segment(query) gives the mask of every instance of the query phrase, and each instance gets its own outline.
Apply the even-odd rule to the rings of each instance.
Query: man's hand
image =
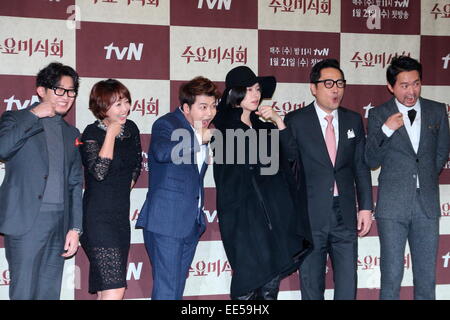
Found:
[[[202,144],[206,144],[210,142],[213,135],[213,130],[206,128],[202,128],[200,131],[200,133],[202,137]]]
[[[39,105],[32,109],[30,111],[34,114],[39,118],[51,117],[55,116],[56,112],[55,111],[56,106],[54,103],[48,102],[43,102],[39,104]]]
[[[369,210],[361,210],[358,212],[357,225],[358,233],[359,237],[364,237],[370,230],[372,222],[372,212]]]
[[[67,251],[60,256],[62,256],[66,258],[73,256],[77,251],[79,244],[79,233],[73,230],[69,230],[66,236],[66,242],[65,240],[64,250]]]
[[[402,113],[399,112],[392,115],[388,118],[384,124],[390,129],[394,131],[398,129],[403,126],[404,126],[403,117]]]

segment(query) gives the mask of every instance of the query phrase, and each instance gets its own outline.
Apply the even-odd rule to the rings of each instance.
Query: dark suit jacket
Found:
[[[312,230],[320,230],[328,225],[330,214],[333,214],[333,199],[334,181],[336,181],[339,192],[339,202],[344,224],[350,229],[356,231],[357,212],[356,205],[356,197],[358,201],[359,210],[373,210],[372,196],[371,173],[364,161],[365,134],[361,116],[357,113],[342,107],[338,107],[339,139],[335,167],[333,166],[329,156],[316,111],[313,103],[306,107],[292,112],[286,115],[285,122],[290,132],[280,133],[280,139],[290,139],[290,143],[285,142],[282,146],[289,146],[285,151],[291,159],[295,159],[299,151],[303,161],[308,197],[308,208]]]
[[[37,103],[24,110],[4,112],[0,120],[0,160],[5,162],[5,177],[0,189],[0,232],[9,235],[22,235],[29,231],[32,227],[36,218],[38,217],[47,180],[49,168],[46,140],[44,130],[40,120],[28,110],[37,106]],[[82,229],[82,186],[83,180],[81,158],[75,141],[81,133],[76,128],[63,121],[62,130],[63,134],[64,156],[64,231],[74,228]]]
[[[203,180],[207,167],[204,163],[200,174],[197,165],[194,161],[195,154],[200,148],[196,139],[193,129],[181,111],[177,108],[174,112],[169,113],[159,118],[153,125],[151,141],[148,154],[149,158],[149,188],[146,200],[141,210],[136,226],[158,234],[179,238],[186,237],[192,230],[197,217],[199,204],[199,190],[201,193],[201,208],[203,208],[204,191],[203,186]],[[178,129],[183,129],[177,132],[175,141],[171,141],[171,134]],[[200,223],[205,226],[203,211],[200,215]],[[189,164],[179,162],[183,159],[191,163]]]
[[[417,186],[416,181],[417,175],[419,176],[420,190],[420,196],[428,217],[440,216],[439,191],[439,185],[438,176],[449,156],[449,127],[447,111],[444,104],[420,98],[421,112],[421,129],[419,147],[416,155],[405,127],[400,128],[394,132],[392,136],[388,138],[381,129],[389,116],[399,111],[394,98],[380,106],[370,110],[366,154],[366,160],[371,168],[377,168],[381,166],[381,171],[379,177],[378,198],[376,208],[376,218],[404,218],[412,209],[415,192]]]

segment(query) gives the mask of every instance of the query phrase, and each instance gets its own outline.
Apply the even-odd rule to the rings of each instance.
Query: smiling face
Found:
[[[111,105],[106,113],[106,116],[104,120],[106,124],[113,122],[118,122],[121,124],[125,124],[127,118],[130,110],[130,104],[129,100],[125,97],[121,98],[119,98]]]
[[[46,88],[41,86],[37,88],[37,92],[40,97],[42,102],[54,104],[55,108],[55,113],[62,116],[68,112],[72,106],[75,98],[69,98],[66,91],[63,96],[59,96],[55,94],[54,90],[51,88]],[[69,90],[74,90],[74,84],[72,78],[68,76],[62,76],[60,80],[55,87],[57,87]]]
[[[249,112],[255,111],[258,107],[260,102],[261,96],[261,89],[259,83],[256,83],[252,86],[247,88],[246,94],[243,100],[241,101],[240,106],[241,107],[245,110]]]
[[[216,114],[216,99],[214,96],[198,95],[195,98],[195,102],[189,107],[188,103],[183,104],[183,111],[185,116],[188,121],[193,127],[197,129],[204,128],[208,128],[212,120]]]
[[[326,88],[324,83],[322,82],[320,83],[311,83],[310,86],[311,92],[316,99],[318,104],[321,109],[328,113],[330,113],[338,108],[342,100],[344,93],[345,88],[338,88],[336,82],[332,88]],[[320,75],[319,81],[324,80],[330,79],[334,81],[339,80],[343,80],[343,76],[339,70],[334,68],[325,68],[321,70]]]
[[[420,76],[418,71],[414,70],[415,71],[405,71],[401,72],[397,75],[395,84],[392,87],[389,83],[387,87],[400,103],[408,107],[413,107],[416,103],[420,96],[421,90],[421,83]]]

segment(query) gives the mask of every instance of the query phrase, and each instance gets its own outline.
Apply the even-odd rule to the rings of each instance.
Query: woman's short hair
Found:
[[[226,103],[232,107],[236,107],[240,105],[242,101],[245,97],[247,93],[247,87],[241,86],[237,86],[239,87],[234,87],[229,90]]]
[[[216,101],[220,96],[220,92],[215,84],[210,80],[201,76],[199,76],[184,84],[180,87],[179,94],[179,100],[181,107],[186,103],[190,107],[195,103],[196,97],[200,95],[211,96],[215,97]]]
[[[113,79],[106,79],[108,80],[103,80],[95,84],[91,90],[90,94],[89,103],[89,108],[93,114],[97,119],[102,120],[106,117],[106,114],[109,109],[116,101],[120,99],[127,98],[131,105],[131,97],[129,91],[120,81]]]

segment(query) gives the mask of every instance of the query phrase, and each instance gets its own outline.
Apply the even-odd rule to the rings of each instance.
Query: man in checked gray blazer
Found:
[[[9,293],[11,299],[59,299],[60,295],[64,259],[76,254],[82,226],[82,167],[77,141],[80,132],[61,118],[69,111],[75,99],[78,89],[78,75],[71,67],[56,63],[52,63],[38,73],[36,84],[40,101],[26,109],[17,111],[7,111],[0,117],[0,161],[5,162],[5,177],[0,189],[0,232],[5,234],[5,252],[9,267],[11,283]]]
[[[449,125],[447,112],[444,104],[420,98],[422,73],[422,66],[417,60],[404,56],[393,59],[387,70],[388,88],[394,96],[391,100],[369,111],[368,134],[365,154],[368,165],[373,169],[381,167],[379,178],[378,197],[375,213],[379,233],[381,262],[381,288],[380,299],[398,299],[404,268],[404,252],[407,239],[411,251],[414,285],[414,299],[435,299],[435,273],[439,233],[440,204],[439,199],[439,174],[449,155]]]

